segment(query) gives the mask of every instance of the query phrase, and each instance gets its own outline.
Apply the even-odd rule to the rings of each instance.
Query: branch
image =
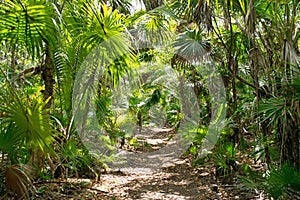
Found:
[[[256,86],[253,84],[249,82],[237,75],[236,74],[236,78],[241,82],[255,89],[256,89]]]
[[[31,73],[32,72],[33,72],[32,75],[35,75],[40,73],[41,72],[41,68],[40,66],[38,67],[34,67],[26,69],[15,77],[13,80],[14,81],[19,80],[27,74]]]

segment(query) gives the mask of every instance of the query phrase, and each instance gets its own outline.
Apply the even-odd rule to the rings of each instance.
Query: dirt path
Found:
[[[246,191],[236,180],[236,178],[218,180],[216,176],[214,164],[207,164],[203,167],[196,168],[191,166],[188,159],[182,159],[178,158],[173,160],[163,167],[157,170],[142,168],[121,168],[117,170],[112,170],[105,174],[101,175],[101,180],[97,183],[93,183],[87,179],[83,180],[77,179],[69,179],[67,183],[55,183],[47,184],[48,190],[45,191],[42,196],[36,195],[37,199],[45,199],[45,195],[49,197],[46,199],[89,199],[130,200],[143,199],[147,200],[164,199],[174,199],[178,200],[193,199],[191,200],[212,199],[264,199],[250,191]],[[133,156],[139,157],[139,153],[148,152],[154,152],[163,147],[171,143],[170,137],[174,134],[171,130],[155,130],[155,133],[150,135],[138,135],[137,140],[141,145],[135,147]],[[147,163],[144,163],[140,166],[147,166]]]
[[[237,187],[241,186],[233,179],[230,184],[220,180],[216,180],[214,173],[211,169],[213,169],[213,166],[207,166],[204,168],[195,169],[188,164],[187,160],[178,160],[171,166],[164,168],[158,172],[152,174],[130,173],[119,173],[106,174],[102,176],[102,183],[92,186],[107,193],[108,200],[114,197],[121,200],[130,199],[176,199],[180,200],[189,199],[197,200],[202,199],[259,199],[253,194],[242,190]]]

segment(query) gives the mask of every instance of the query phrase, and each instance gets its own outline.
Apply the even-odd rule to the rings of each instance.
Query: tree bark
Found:
[[[41,75],[45,85],[45,89],[43,93],[44,95],[44,99],[45,101],[49,99],[49,100],[46,105],[45,108],[50,108],[53,101],[53,90],[54,86],[53,86],[55,82],[54,77],[54,68],[53,63],[51,57],[51,52],[49,46],[50,45],[46,45],[45,60],[43,65],[42,66],[41,71]]]
[[[285,113],[284,117],[283,118],[279,120],[279,124],[278,124],[280,132],[280,145],[281,143],[280,150],[280,164],[282,165],[287,164],[294,167],[298,170],[299,170],[299,137],[299,133],[297,116],[296,112],[292,117],[290,113]]]
[[[145,4],[146,11],[149,11],[154,9],[162,5],[163,5],[163,0],[143,0],[144,6]]]

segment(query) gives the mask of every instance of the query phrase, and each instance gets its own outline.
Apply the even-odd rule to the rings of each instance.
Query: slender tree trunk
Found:
[[[233,57],[231,62],[231,64],[233,72],[233,78],[231,84],[232,82],[232,97],[233,107],[233,111],[237,111],[238,106],[238,102],[236,86],[236,78],[238,71],[238,65],[237,61],[234,61]],[[238,113],[236,112],[235,116],[234,118],[236,122],[236,126],[233,129],[233,140],[234,144],[239,144],[241,137],[241,130],[240,132],[241,126],[241,121]]]
[[[52,98],[53,96],[53,85],[55,81],[54,80],[54,69],[53,63],[51,57],[51,52],[48,45],[46,43],[45,50],[45,58],[44,62],[41,67],[41,75],[42,79],[44,82],[45,86],[45,90],[43,91],[44,99],[45,101],[49,99],[49,100],[46,105],[45,108],[50,108],[51,105],[53,100]],[[32,165],[37,167],[40,170],[43,165],[44,159],[46,158],[44,154],[40,151],[42,150],[39,150],[35,151],[31,151],[31,161]]]
[[[163,0],[143,0],[143,2],[147,11],[153,10],[154,9],[162,5],[163,5]]]
[[[299,114],[295,113],[292,117],[291,115],[293,114],[289,113],[284,113],[284,114],[283,118],[279,120],[280,140],[281,145],[280,148],[280,165],[287,164],[294,167],[299,171],[299,128],[298,130],[299,121],[297,118]]]
[[[51,57],[51,51],[48,44],[47,46],[46,44],[45,60],[43,65],[42,66],[41,71],[41,75],[45,85],[44,95],[44,99],[45,101],[49,99],[49,100],[45,107],[48,108],[50,108],[53,101],[53,93],[55,80],[54,79],[54,68],[53,63]]]
[[[12,48],[11,57],[11,80],[14,80],[15,76],[16,68],[16,62],[17,64],[16,57],[16,44],[14,44]],[[13,86],[15,85],[13,84],[12,84]]]
[[[286,93],[286,98],[285,107],[283,113],[283,119],[279,120],[280,128],[281,126],[280,133],[281,142],[280,155],[280,163],[284,164],[286,163],[294,167],[299,170],[299,118],[299,111],[298,104],[299,102],[295,100],[295,96],[291,96],[291,94]],[[293,52],[297,50],[292,48],[293,40],[293,32],[296,30],[293,24],[295,20],[294,12],[290,13],[291,9],[289,5],[285,5],[285,22],[284,29],[285,35],[283,39],[283,49],[282,58],[285,75],[283,80],[282,78],[282,85],[284,86],[290,84],[294,78],[291,66],[293,65],[297,65],[293,58]],[[285,88],[287,89],[285,92],[289,91],[289,88]],[[296,4],[292,6],[295,8]]]
[[[230,30],[226,30],[230,33],[230,43],[227,49],[227,67],[228,69],[231,73],[232,79],[231,83],[232,95],[232,101],[233,105],[232,106],[233,113],[238,110],[237,109],[238,105],[238,100],[236,86],[236,81],[238,74],[238,60],[236,56],[232,56],[235,54],[235,49],[234,45],[235,45],[233,29],[232,25],[231,6],[228,2],[226,6],[225,12],[228,12],[224,15],[229,18],[226,19],[227,23],[228,21],[228,26],[226,27]],[[241,136],[241,121],[239,116],[237,112],[234,118],[237,125],[233,129],[233,137],[232,137],[234,145],[239,144]]]

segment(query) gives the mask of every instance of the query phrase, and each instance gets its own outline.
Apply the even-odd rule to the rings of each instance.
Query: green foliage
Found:
[[[275,199],[287,199],[285,198],[291,199],[296,198],[299,193],[300,189],[300,184],[299,180],[300,176],[299,172],[294,168],[287,165],[284,165],[280,168],[273,166],[270,171],[268,170],[264,173],[255,173],[250,170],[247,176],[243,176],[239,177],[240,181],[243,183],[244,187],[248,190],[265,190],[266,194]]]
[[[134,92],[133,92],[132,96],[129,101],[129,110],[137,116],[137,123],[141,125],[144,123],[148,125],[150,117],[164,118],[164,116],[151,116],[151,109],[155,109],[157,105],[158,109],[163,111],[163,113],[159,112],[160,115],[165,115],[166,121],[162,124],[156,124],[159,125],[168,126],[177,128],[182,118],[181,110],[181,106],[179,100],[173,96],[171,91],[159,85],[145,84],[142,88]],[[157,111],[153,110],[154,114]],[[138,120],[142,120],[141,122]]]
[[[278,199],[285,196],[289,188],[290,188],[296,191],[300,191],[300,181],[299,183],[300,176],[299,172],[298,172],[293,168],[286,165],[283,165],[281,169],[277,169],[275,168],[271,170],[265,184],[266,184],[266,190],[273,198]]]
[[[181,112],[181,104],[177,98],[172,95],[168,95],[165,99],[163,105],[165,105],[166,118],[166,122],[170,127],[174,127],[178,129],[180,125],[180,122],[183,117],[183,115]]]
[[[0,111],[3,115],[0,120],[1,127],[0,132],[0,149],[2,156],[2,162],[5,168],[6,190],[10,189],[19,198],[29,199],[29,191],[32,187],[31,181],[33,177],[29,174],[34,170],[29,165],[39,168],[40,172],[43,170],[39,164],[46,154],[56,156],[52,146],[54,142],[54,130],[51,125],[50,116],[47,109],[44,108],[48,101],[44,101],[42,95],[38,92],[33,93],[30,90],[27,95],[21,95],[14,89],[7,79],[6,85],[8,89],[8,92],[2,91],[2,98],[6,98],[6,102],[2,100],[3,103]],[[21,92],[26,94],[26,89]],[[40,155],[36,155],[38,151]]]
[[[128,143],[130,145],[128,146],[138,147],[139,145],[137,139],[138,138],[131,138]]]
[[[204,35],[202,31],[200,30],[195,29],[193,30],[188,30],[184,33],[179,35],[178,37],[175,41],[173,45],[176,50],[176,55],[180,56],[179,57],[177,63],[180,64],[190,64],[188,65],[195,64],[192,62],[201,61],[204,57],[210,50],[210,45],[208,41],[206,40]]]
[[[33,59],[37,56],[40,56],[43,48],[43,42],[47,42],[49,43],[53,42],[56,34],[55,28],[51,18],[55,12],[47,1],[34,1],[28,0],[30,1],[2,1],[0,4],[0,41],[5,41],[9,43],[13,46],[19,45],[24,46]]]
[[[273,97],[275,98],[268,99],[268,101],[260,105],[260,113],[265,113],[264,120],[269,120],[269,124],[276,123],[277,121],[281,116],[281,115],[284,111],[286,104],[286,98],[282,97]]]
[[[43,169],[37,172],[38,177],[42,179],[43,180],[51,180],[53,178],[51,172],[45,169]],[[37,191],[35,192],[40,193],[38,192],[42,193],[42,188]]]
[[[267,147],[268,151],[268,156],[270,156],[271,161],[275,163],[279,162],[280,158],[279,148],[277,143],[274,141],[276,140],[271,138],[273,137],[264,137],[263,134],[259,134],[256,139],[253,143],[254,147],[253,151],[251,155],[253,156],[255,162],[260,160],[261,161],[265,161],[266,159],[266,154],[265,150]]]
[[[218,176],[223,176],[228,175],[234,172],[236,172],[237,168],[236,161],[236,154],[237,150],[235,146],[231,143],[225,140],[224,134],[218,141],[215,148],[214,149],[214,154],[212,155],[216,168],[216,172]]]
[[[118,34],[125,30],[123,24],[122,26],[123,15],[118,12],[118,10],[113,10],[105,5],[100,3],[99,1],[96,1],[92,3],[87,2],[85,3],[82,2],[77,5],[80,9],[76,10],[74,9],[67,10],[70,12],[66,18],[71,34],[75,36],[80,38],[80,41],[84,48],[93,49],[106,39]],[[71,7],[74,4],[67,5]]]
[[[137,116],[137,124],[141,126],[142,126],[143,122],[145,122],[150,119],[149,118],[149,112],[151,108],[152,107],[160,102],[162,97],[161,90],[159,87],[157,87],[149,85],[145,85],[145,86],[135,92],[133,92],[133,94],[129,101],[129,110]]]
[[[80,142],[75,140],[73,135],[73,137],[71,138],[65,142],[60,150],[61,154],[62,159],[63,158],[61,162],[65,169],[69,169],[67,177],[71,177],[74,173],[79,173],[77,172],[85,169],[91,167],[92,163],[93,163],[93,159],[89,154],[87,150]]]
[[[53,131],[50,122],[50,118],[48,113],[44,108],[47,102],[44,102],[42,98],[39,94],[34,95],[26,97],[22,97],[14,96],[14,98],[4,106],[1,108],[1,112],[5,112],[5,117],[1,120],[2,129],[0,137],[1,147],[1,151],[4,153],[8,153],[8,157],[10,158],[12,163],[19,163],[20,159],[24,156],[26,157],[26,152],[24,155],[24,150],[28,152],[28,153],[33,150],[39,150],[45,154],[46,153],[53,152],[51,145],[53,141]],[[29,159],[27,156],[27,161]]]
[[[300,93],[299,64],[299,0],[273,1],[253,1],[235,0],[223,1],[198,0],[178,1],[172,0],[164,1],[162,6],[150,11],[143,10],[130,14],[130,1],[124,0],[95,1],[91,2],[83,0],[68,1],[22,0],[16,1],[4,0],[0,1],[0,48],[1,86],[0,105],[0,148],[4,170],[3,177],[8,173],[24,184],[29,183],[19,164],[35,160],[36,155],[40,155],[39,176],[48,180],[50,172],[46,169],[51,162],[45,163],[46,155],[53,159],[54,166],[61,165],[72,174],[92,165],[93,161],[88,152],[78,140],[73,122],[72,106],[72,95],[81,96],[73,90],[75,77],[79,74],[84,74],[78,85],[89,87],[99,66],[104,62],[106,70],[101,76],[101,80],[96,87],[87,89],[96,96],[96,108],[99,125],[108,133],[110,142],[117,145],[119,138],[125,138],[128,133],[121,128],[126,123],[134,121],[141,126],[151,126],[150,121],[155,118],[165,120],[164,126],[179,128],[183,117],[180,99],[172,89],[167,87],[173,75],[163,74],[161,69],[170,66],[185,78],[195,92],[201,112],[199,126],[197,130],[188,130],[184,136],[193,135],[193,143],[188,150],[199,164],[212,158],[221,176],[235,170],[236,152],[240,149],[246,152],[252,147],[254,162],[267,161],[272,170],[265,177],[247,182],[248,186],[254,188],[257,180],[273,198],[285,198],[291,190],[299,190],[299,173],[282,164],[287,163],[299,169],[299,109]],[[212,154],[203,159],[198,159],[199,150],[207,132],[214,109],[212,105],[215,100],[207,87],[209,66],[207,62],[214,64],[219,71],[226,88],[227,116],[231,122],[223,132]],[[127,106],[131,113],[127,120],[123,115],[123,111],[112,109],[112,90],[125,75],[129,75],[138,65],[146,65],[151,76],[142,86],[132,93]],[[46,66],[45,57],[49,58],[53,68],[53,92],[52,99],[45,100],[43,96],[44,84],[40,75]],[[243,170],[246,176],[252,174],[250,167],[245,163]],[[136,138],[129,138],[129,146],[137,146]],[[94,66],[89,65],[92,59],[99,61]],[[166,44],[163,49],[156,49],[157,45]],[[87,69],[79,71],[81,65],[87,65]],[[196,70],[195,64],[201,67],[203,71]],[[133,46],[144,49],[132,51]],[[46,104],[51,101],[51,107],[46,109]],[[86,78],[91,74],[95,74],[92,79]],[[274,168],[279,162],[282,167]]]
[[[297,105],[298,101],[297,92],[297,78],[296,81],[291,84],[283,85],[282,86],[285,90],[281,96],[277,96],[264,100],[260,104],[258,110],[258,114],[262,115],[262,121],[266,122],[267,126],[272,127],[277,136],[276,140],[280,143],[280,154],[281,158],[280,161],[282,165],[285,162],[289,162],[293,166],[298,166],[299,161],[299,150],[291,150],[291,147],[298,149],[299,145],[298,137],[299,127],[299,109]],[[287,137],[289,139],[282,139]]]

